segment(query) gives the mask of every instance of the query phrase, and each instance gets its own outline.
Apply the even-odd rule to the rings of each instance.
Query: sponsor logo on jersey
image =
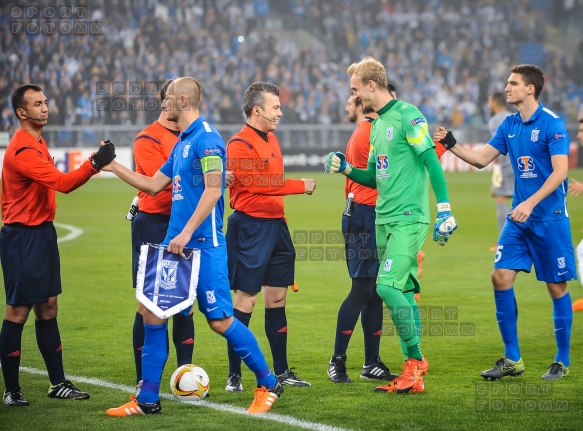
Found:
[[[181,200],[184,199],[181,193],[182,191],[181,181],[181,177],[178,175],[172,178],[172,199],[173,201],[177,200]]]
[[[389,165],[388,156],[385,154],[381,154],[377,156],[376,161],[377,174],[377,178],[387,178],[391,175],[385,171],[388,169]]]
[[[222,151],[218,148],[212,148],[210,149],[205,149],[204,152],[205,155],[218,154]]]
[[[190,147],[190,143],[189,145],[186,145],[183,150],[183,158],[187,158],[188,156],[189,151]]]
[[[178,175],[173,178],[173,193],[179,193],[182,191],[181,182],[181,177]]]
[[[541,131],[537,129],[533,129],[531,135],[531,140],[532,142],[536,142],[538,141],[538,137],[540,132]]]
[[[393,132],[393,128],[392,126],[387,128],[387,140],[390,141],[392,140],[394,135]]]
[[[521,173],[520,178],[536,178],[537,174],[534,173],[535,165],[534,160],[529,156],[522,156],[517,159],[517,168]]]
[[[419,124],[425,123],[426,121],[423,117],[420,117],[413,119],[411,122],[412,125],[415,126]]]
[[[384,170],[388,169],[389,164],[388,160],[388,156],[385,154],[381,154],[377,156],[377,162],[376,164],[377,170]]]
[[[566,138],[566,134],[555,134],[554,137],[556,139],[562,139]]]

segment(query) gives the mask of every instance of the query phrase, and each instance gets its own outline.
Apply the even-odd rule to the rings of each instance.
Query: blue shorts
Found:
[[[167,232],[169,220],[169,216],[161,214],[154,214],[142,212],[138,212],[131,223],[132,255],[132,276],[134,289],[136,286],[136,278],[141,245],[146,244],[159,244],[163,242]]]
[[[509,269],[517,271],[523,271],[529,273],[533,264],[536,272],[537,280],[552,283],[565,282],[576,278],[576,267],[569,218],[559,220],[545,221],[528,221],[523,224],[507,221],[500,235],[494,266],[495,269]]]
[[[6,303],[10,305],[31,305],[39,303],[47,303],[49,298],[57,296],[62,292],[60,270],[60,259],[55,228],[52,222],[46,222],[38,226],[28,227],[17,223],[3,226],[0,230],[0,259],[2,264],[6,298]]]
[[[197,287],[197,298],[199,310],[205,315],[207,319],[219,319],[233,316],[233,304],[231,295],[228,275],[226,246],[219,247],[205,248],[201,249],[199,280]],[[185,309],[183,314],[188,314],[189,310]]]
[[[366,277],[371,278],[376,278],[379,270],[379,262],[376,247],[375,222],[375,207],[370,205],[357,204],[353,210],[352,217],[342,216],[342,231],[345,241],[345,253],[349,276],[352,278]]]
[[[277,287],[287,287],[292,285],[294,281],[295,251],[286,221],[282,218],[270,219],[252,217],[236,210],[228,219],[226,238],[228,254],[229,279],[233,290],[239,290],[250,293],[260,292],[263,285]]]

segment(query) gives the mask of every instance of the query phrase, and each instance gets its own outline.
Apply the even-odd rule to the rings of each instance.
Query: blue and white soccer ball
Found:
[[[172,375],[170,382],[170,388],[172,393],[180,400],[201,400],[208,394],[210,386],[209,376],[203,368],[194,364],[187,364],[177,368]]]

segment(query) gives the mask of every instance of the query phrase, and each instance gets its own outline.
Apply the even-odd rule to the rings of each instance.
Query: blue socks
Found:
[[[277,383],[277,379],[270,369],[253,333],[243,324],[239,320],[234,319],[232,324],[223,335],[235,352],[251,370],[255,373],[258,384],[270,388],[274,387]]]
[[[565,295],[557,299],[553,299],[553,306],[554,326],[556,342],[558,350],[555,358],[555,362],[562,362],[567,368],[570,363],[570,339],[573,315],[571,297],[569,291]]]
[[[167,322],[166,324],[154,325],[144,324],[145,337],[144,346],[142,350],[142,371],[143,383],[138,398],[138,402],[151,404],[159,401],[159,393],[160,383],[163,371],[168,355]]]
[[[513,361],[518,361],[521,357],[518,343],[517,326],[518,311],[513,286],[510,289],[501,291],[494,290],[494,296],[496,307],[496,316],[501,335],[505,346],[505,351],[504,356]]]

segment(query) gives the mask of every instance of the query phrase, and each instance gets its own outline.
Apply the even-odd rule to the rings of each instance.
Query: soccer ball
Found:
[[[202,400],[208,393],[210,384],[208,375],[204,369],[197,365],[191,364],[186,364],[176,369],[172,375],[170,382],[170,388],[172,393],[180,400]]]

